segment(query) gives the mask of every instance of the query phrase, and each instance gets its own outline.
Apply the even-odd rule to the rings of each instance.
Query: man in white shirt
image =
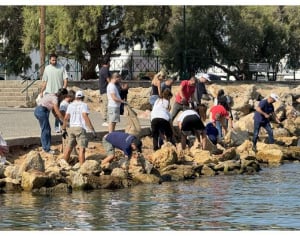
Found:
[[[66,148],[64,152],[64,161],[68,162],[71,153],[76,144],[76,142],[79,147],[79,160],[81,166],[84,163],[85,159],[85,151],[88,145],[88,139],[86,134],[87,126],[93,133],[94,137],[96,136],[94,128],[88,116],[89,112],[89,109],[86,103],[83,102],[84,96],[83,91],[77,91],[75,96],[75,100],[68,106],[66,114],[64,118],[63,127],[62,125],[63,133],[63,137],[69,136]],[[69,125],[68,132],[66,130],[69,121]]]
[[[121,99],[118,88],[115,84],[120,81],[121,77],[118,73],[114,73],[113,75],[112,73],[111,79],[107,87],[108,108],[108,124],[109,122],[108,129],[109,133],[113,132],[115,129],[116,123],[121,121],[120,120],[120,107],[121,103],[125,103],[125,101]]]

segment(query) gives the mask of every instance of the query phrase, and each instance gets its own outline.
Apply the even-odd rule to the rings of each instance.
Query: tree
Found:
[[[72,52],[75,59],[79,61],[83,68],[82,77],[85,79],[96,78],[95,69],[96,65],[99,64],[104,56],[109,55],[121,46],[127,48],[131,47],[137,42],[145,44],[148,49],[152,48],[154,40],[160,38],[164,33],[166,29],[170,15],[169,7],[165,6],[142,7],[128,6],[52,6],[47,6],[46,23],[46,52],[55,51],[57,44],[67,46]],[[24,7],[24,47],[27,51],[38,48],[39,37],[38,32],[38,11],[37,7],[29,7]]]
[[[182,70],[182,57],[185,55],[183,51],[185,47],[184,42],[186,42],[186,55],[190,73],[200,70],[205,71],[212,66],[216,66],[224,70],[227,74],[237,76],[236,71],[240,74],[246,72],[245,62],[269,62],[274,68],[280,59],[284,57],[286,53],[292,49],[288,45],[288,41],[290,33],[287,29],[287,25],[282,19],[282,8],[273,6],[190,6],[186,8],[186,30],[187,34],[184,34],[182,17],[179,22],[171,19],[173,23],[169,29],[169,35],[160,43],[163,53],[163,60],[167,67],[172,70]],[[180,10],[174,8],[173,18],[180,16]],[[232,65],[237,71],[229,69]],[[297,48],[295,43],[294,49]]]
[[[6,69],[6,73],[9,75],[14,74],[18,75],[24,70],[31,66],[31,61],[29,57],[25,55],[25,54],[22,50],[22,29],[23,23],[22,10],[22,6],[0,6],[0,33],[2,40],[0,59],[2,69]]]

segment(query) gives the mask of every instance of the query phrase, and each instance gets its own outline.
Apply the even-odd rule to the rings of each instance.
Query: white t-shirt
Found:
[[[179,116],[177,120],[178,122],[182,122],[186,116],[192,115],[196,115],[200,118],[199,114],[195,111],[193,110],[189,110],[191,109],[187,110],[186,110],[182,112]]]
[[[87,129],[86,126],[85,121],[83,118],[82,114],[85,113],[89,114],[89,109],[87,105],[87,104],[82,101],[75,100],[74,102],[73,102],[68,106],[66,114],[70,114],[70,123],[69,121],[70,127],[81,127],[85,129]]]
[[[156,100],[153,106],[151,113],[151,121],[155,118],[161,118],[166,120],[169,121],[171,120],[171,115],[169,111],[169,102],[168,100],[159,98],[159,99]]]
[[[113,83],[109,83],[107,87],[107,93],[108,103],[108,107],[120,107],[121,103],[122,102],[115,102],[112,98],[111,94],[114,93],[117,98],[121,99],[117,86]]]
[[[66,112],[69,105],[69,102],[65,100],[63,100],[60,104],[59,110],[62,111]]]

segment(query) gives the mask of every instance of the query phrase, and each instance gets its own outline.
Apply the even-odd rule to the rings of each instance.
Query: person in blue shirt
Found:
[[[273,103],[279,100],[279,96],[274,93],[271,93],[267,98],[260,101],[258,107],[257,105],[256,110],[254,116],[254,127],[253,138],[252,142],[253,142],[252,150],[257,153],[257,150],[256,145],[258,140],[260,128],[262,127],[267,131],[269,144],[273,144],[274,142],[273,132],[272,128],[270,124],[270,120],[273,119],[278,123],[281,123],[274,112],[274,108]]]
[[[104,148],[105,148],[107,155],[107,156],[101,163],[101,165],[108,163],[115,158],[115,148],[117,148],[124,152],[125,157],[127,157],[130,159],[133,154],[133,152],[138,153],[138,152],[142,153],[142,144],[141,140],[134,136],[128,133],[118,131],[114,131],[110,133],[109,133],[103,137],[102,143]]]
[[[218,140],[218,136],[219,132],[217,128],[216,127],[216,122],[209,122],[206,126],[205,128],[207,137],[208,137],[211,142],[215,145],[217,145]]]

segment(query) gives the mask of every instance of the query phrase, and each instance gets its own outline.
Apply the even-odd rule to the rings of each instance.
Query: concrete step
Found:
[[[0,107],[28,107],[27,104],[28,103],[24,100],[25,101],[11,101],[7,100],[5,101],[0,101]]]
[[[26,95],[19,95],[15,96],[17,95],[11,96],[3,96],[1,93],[0,96],[0,101],[23,101],[21,102],[25,101],[26,103],[27,97]],[[29,100],[30,95],[28,98]]]

